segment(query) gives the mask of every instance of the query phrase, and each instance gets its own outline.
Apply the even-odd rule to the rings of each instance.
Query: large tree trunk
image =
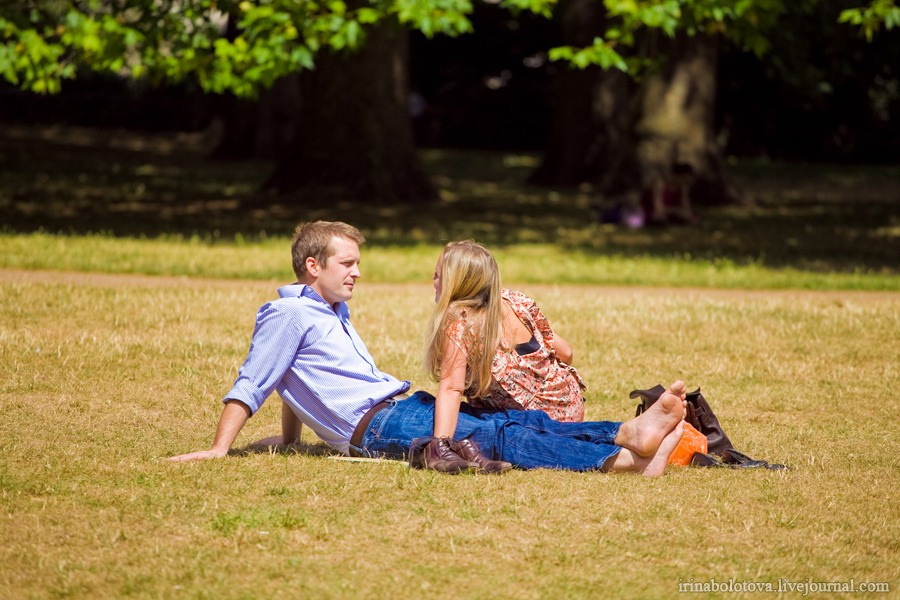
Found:
[[[315,70],[303,73],[300,78],[300,118],[291,150],[282,158],[265,187],[280,193],[312,191],[330,188],[338,195],[384,204],[419,201],[433,197],[433,189],[421,166],[415,151],[411,120],[408,110],[408,34],[397,27],[381,26],[367,30],[367,37],[360,51],[335,53],[326,51],[318,57]]]
[[[717,60],[718,52],[716,39],[703,36],[683,37],[668,41],[666,55],[670,58],[661,72],[646,77],[642,83],[639,99],[639,117],[635,125],[635,161],[643,188],[651,188],[672,179],[676,166],[687,165],[692,172],[691,201],[701,204],[724,204],[739,201],[739,196],[726,184],[720,148],[716,141],[714,126]]]
[[[699,204],[730,203],[740,198],[725,182],[720,151],[715,139],[714,124],[717,49],[714,39],[699,36],[666,41],[663,49],[653,35],[646,41],[644,51],[651,55],[664,54],[668,59],[659,72],[644,75],[638,85],[617,71],[577,71],[568,68],[558,75],[553,134],[542,162],[532,177],[535,183],[562,185],[590,182],[595,184],[601,197],[620,201],[627,196],[634,203],[644,193],[659,189],[672,179],[673,173],[689,166],[693,176],[690,199]],[[595,36],[597,18],[584,0],[570,0],[563,8],[564,43],[578,45]]]

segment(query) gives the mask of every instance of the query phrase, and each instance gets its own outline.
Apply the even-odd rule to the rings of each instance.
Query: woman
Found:
[[[499,270],[493,257],[487,249],[471,240],[447,244],[437,262],[433,279],[436,305],[428,336],[426,367],[434,379],[439,382],[435,419],[434,437],[452,437],[455,430],[461,397],[465,394],[473,407],[497,410],[541,410],[557,421],[582,421],[584,416],[583,381],[569,364],[573,358],[571,346],[552,331],[546,318],[533,301],[522,293],[501,288]]]

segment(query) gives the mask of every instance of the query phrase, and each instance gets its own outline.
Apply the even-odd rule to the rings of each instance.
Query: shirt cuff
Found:
[[[262,390],[252,385],[249,381],[243,380],[238,380],[234,386],[222,400],[224,404],[230,400],[236,400],[241,402],[248,406],[252,415],[256,413],[265,400]]]

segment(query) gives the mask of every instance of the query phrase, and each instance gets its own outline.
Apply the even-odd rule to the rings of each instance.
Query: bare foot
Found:
[[[616,437],[614,443],[633,452],[642,457],[653,457],[665,438],[684,417],[686,405],[685,396],[685,384],[681,381],[677,381],[671,385],[649,409],[637,417],[622,424]]]
[[[663,440],[655,454],[641,472],[644,477],[656,477],[662,475],[667,467],[668,459],[681,440],[684,430],[684,421],[682,420],[676,426]]]

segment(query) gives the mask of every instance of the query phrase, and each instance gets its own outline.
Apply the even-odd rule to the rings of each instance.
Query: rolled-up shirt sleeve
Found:
[[[239,374],[232,388],[222,401],[236,400],[246,404],[253,415],[257,411],[282,379],[294,360],[303,335],[303,330],[291,317],[272,302],[260,308],[257,314],[256,323],[248,355],[240,369]]]

